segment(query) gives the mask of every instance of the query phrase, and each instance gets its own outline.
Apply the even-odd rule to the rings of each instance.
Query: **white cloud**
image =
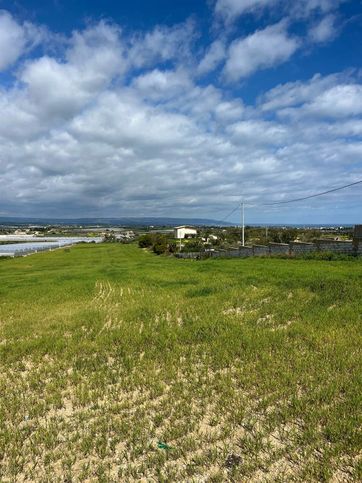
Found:
[[[245,110],[243,104],[240,100],[234,100],[232,101],[222,101],[216,104],[215,113],[216,117],[224,121],[231,121],[242,118]]]
[[[348,0],[260,0],[217,0],[215,4],[215,15],[227,23],[231,23],[241,16],[250,13],[256,14],[260,15],[266,9],[271,9],[275,12],[281,13],[281,15],[288,15],[295,18],[306,18],[316,14],[325,14],[337,9],[341,3]]]
[[[288,107],[299,106],[306,102],[307,102],[339,83],[343,82],[343,75],[332,75],[323,77],[318,73],[309,80],[305,82],[299,81],[282,84],[279,85],[266,92],[259,100],[262,111],[277,110]]]
[[[336,118],[343,117],[354,116],[362,114],[362,85],[352,84],[346,85],[337,85],[322,93],[311,102],[304,107],[304,110],[312,114],[319,116],[323,116]]]
[[[228,130],[232,136],[233,140],[238,143],[247,143],[261,146],[265,144],[268,145],[280,145],[286,142],[288,137],[289,133],[285,126],[271,122],[267,122],[262,120],[247,120],[238,122],[229,126]]]
[[[330,40],[334,38],[337,34],[337,30],[335,24],[335,15],[327,15],[318,23],[312,26],[309,31],[308,34],[310,40],[315,43],[322,43]]]
[[[29,100],[28,96],[23,92],[19,92],[15,90],[15,91],[9,93],[0,91],[0,110],[2,119],[6,119],[6,122],[0,122],[0,142],[8,139],[15,142],[18,139],[23,141],[29,137],[32,137],[40,133],[46,126],[43,125]]]
[[[339,118],[355,116],[362,114],[362,86],[358,84],[349,76],[340,74],[323,77],[319,75],[314,76],[310,81],[304,82],[296,82],[278,86],[265,94],[260,100],[260,106],[263,111],[276,111],[280,116],[297,118],[306,117],[323,118],[321,117]]]
[[[263,30],[259,30],[249,36],[233,41],[229,48],[227,61],[224,69],[224,73],[227,79],[231,81],[236,81],[242,78],[250,75],[257,70],[264,69],[277,65],[289,59],[297,49],[299,45],[298,39],[288,36],[284,23],[279,23],[268,27]]]
[[[301,0],[297,2],[291,2],[290,6],[291,10],[291,14],[297,17],[308,17],[314,14],[325,14],[334,10],[338,9],[339,5],[344,2],[349,0]]]
[[[69,64],[75,65],[81,70],[98,72],[100,76],[109,77],[113,75],[117,72],[120,73],[124,71],[125,67],[125,63],[123,58],[124,50],[120,40],[121,30],[116,26],[102,21],[97,24],[88,28],[81,32],[74,32],[71,41],[71,46],[66,53],[66,58]]]
[[[162,71],[159,69],[155,69],[150,72],[141,75],[135,78],[132,84],[145,98],[157,100],[158,99],[163,100],[171,98],[181,93],[184,93],[185,90],[194,87],[187,73],[183,70],[175,71]]]
[[[191,143],[197,134],[197,130],[190,119],[178,113],[168,113],[140,102],[132,93],[115,93],[105,92],[94,106],[79,116],[75,117],[70,126],[70,132],[84,139],[103,142],[133,150],[137,149],[144,150],[143,156],[147,156],[148,148],[151,152],[156,147],[162,150],[166,145],[175,148]],[[189,143],[186,139],[193,134]]]
[[[331,124],[321,125],[321,129],[324,129],[325,133],[327,131],[331,133],[331,135],[340,136],[346,136],[353,137],[353,136],[362,138],[362,119],[351,119],[353,120],[348,119],[347,121],[339,121],[335,124]]]
[[[280,0],[217,0],[215,7],[215,14],[221,16],[225,21],[229,22],[243,14],[250,12],[254,12],[263,8],[268,7],[278,2]]]
[[[178,59],[185,59],[191,56],[191,47],[196,35],[194,22],[189,21],[172,27],[156,26],[152,31],[145,34],[138,34],[134,36],[130,43],[130,47],[128,53],[129,62],[134,66],[138,68],[151,65],[157,62],[163,62]]]
[[[45,34],[43,29],[36,27],[32,24],[27,22],[22,25],[19,24],[8,12],[0,10],[0,72],[5,70],[17,61],[19,57],[42,40]]]
[[[118,30],[114,27],[101,22],[97,25],[87,29],[81,33],[75,32],[70,42],[70,46],[65,53],[65,61],[63,62],[48,56],[44,56],[38,59],[27,62],[19,77],[22,82],[26,84],[29,97],[33,104],[34,110],[38,111],[40,116],[49,117],[53,119],[70,117],[86,104],[112,81],[113,76],[123,73],[125,66],[125,62],[122,56],[123,52],[118,36]]]
[[[3,70],[16,61],[23,52],[26,44],[25,33],[21,26],[15,22],[11,16],[5,12],[0,12],[0,70]]]
[[[211,45],[205,55],[200,62],[198,68],[198,73],[202,75],[214,70],[218,67],[221,62],[225,59],[226,55],[226,50],[224,42],[220,40],[215,40]]]
[[[360,79],[354,74],[317,75],[309,80],[279,85],[262,96],[257,103],[247,104],[232,88],[224,90],[200,78],[193,57],[194,29],[190,38],[180,27],[158,27],[142,35],[127,35],[117,26],[101,22],[73,34],[57,50],[57,55],[25,56],[17,66],[17,77],[10,86],[0,88],[0,110],[6,122],[0,123],[0,169],[2,174],[1,209],[14,215],[73,216],[169,215],[223,218],[236,202],[235,194],[241,192],[256,203],[265,199],[294,196],[309,190],[313,178],[313,191],[338,184],[341,178],[353,181],[362,168],[362,112]],[[241,40],[242,64],[236,66],[236,79],[285,60],[296,46],[286,33],[284,25],[279,24]],[[204,68],[217,65],[209,58]],[[297,213],[293,212],[291,221],[296,222]]]

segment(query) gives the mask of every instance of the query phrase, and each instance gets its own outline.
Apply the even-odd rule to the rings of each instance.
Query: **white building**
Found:
[[[197,236],[197,231],[194,227],[187,226],[183,225],[185,226],[179,226],[174,228],[174,237],[177,239],[193,238]]]

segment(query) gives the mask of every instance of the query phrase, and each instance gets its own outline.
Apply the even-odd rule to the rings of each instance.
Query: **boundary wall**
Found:
[[[267,245],[256,245],[248,246],[227,250],[221,250],[205,252],[191,252],[179,253],[174,256],[180,258],[189,258],[193,259],[208,258],[243,258],[257,256],[264,256],[283,255],[292,257],[295,256],[307,254],[311,252],[327,252],[354,255],[352,256],[362,255],[362,239],[356,238],[353,240],[334,240],[320,239],[312,243],[300,242],[290,242],[289,244],[279,243],[270,243]]]

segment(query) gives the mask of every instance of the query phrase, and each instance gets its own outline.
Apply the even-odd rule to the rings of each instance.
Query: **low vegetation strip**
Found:
[[[99,244],[34,255],[29,258],[5,260],[0,266],[0,481],[22,481],[246,481],[360,481],[362,477],[361,441],[362,343],[362,260],[341,261],[264,259],[218,259],[199,262],[156,256],[133,245]]]

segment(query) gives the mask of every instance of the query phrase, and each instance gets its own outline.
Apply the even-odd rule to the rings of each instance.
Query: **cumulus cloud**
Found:
[[[183,93],[188,88],[193,87],[192,81],[186,71],[181,70],[177,71],[155,69],[150,72],[141,75],[135,78],[132,84],[140,93],[143,96],[149,99],[159,100],[163,100],[171,98]]]
[[[134,35],[130,42],[130,46],[128,50],[128,58],[131,64],[138,68],[146,67],[158,62],[163,62],[178,59],[183,61],[191,56],[191,47],[197,35],[195,29],[195,25],[193,21],[189,20],[184,23],[170,27],[162,26],[157,26],[150,32]]]
[[[228,131],[232,136],[233,141],[237,143],[249,144],[261,146],[265,145],[276,146],[285,144],[290,133],[283,125],[272,122],[268,122],[261,120],[256,120],[252,119],[238,122],[229,126]]]
[[[355,84],[349,84],[347,85],[337,85],[322,93],[311,102],[304,107],[304,110],[315,115],[338,118],[342,117],[355,116],[362,114],[362,86]]]
[[[284,22],[282,22],[258,31],[244,38],[238,39],[233,41],[229,48],[227,61],[224,69],[224,73],[227,79],[231,81],[236,81],[251,74],[257,70],[263,69],[277,65],[289,59],[297,49],[299,45],[298,39],[287,35]]]
[[[241,193],[255,204],[267,199],[291,197],[339,184],[341,179],[354,181],[362,166],[362,108],[360,79],[354,74],[317,75],[308,80],[281,84],[262,95],[256,103],[243,101],[237,91],[225,90],[199,76],[217,67],[223,44],[210,44],[198,65],[193,59],[200,50],[192,49],[196,34],[194,25],[167,27],[160,26],[141,34],[125,34],[119,26],[101,21],[75,32],[59,48],[56,54],[26,56],[16,65],[14,82],[0,87],[0,108],[4,122],[0,123],[0,169],[2,174],[1,205],[3,213],[14,215],[59,216],[186,216],[223,218],[236,201],[235,194]],[[298,46],[298,42],[288,36],[284,25],[278,24],[234,42],[226,52],[227,60],[224,72],[232,81],[249,75],[257,69],[271,67],[289,58]]]
[[[285,116],[299,118],[308,116],[318,118],[326,117],[333,118],[339,118],[357,116],[362,115],[362,86],[348,75],[332,75],[324,77],[317,75],[307,82],[296,82],[278,86],[267,93],[260,99],[261,109],[265,111],[274,111],[281,116]]]
[[[35,26],[31,23],[27,22],[22,25],[17,22],[8,12],[0,10],[0,72],[3,71],[16,62],[20,56],[40,42],[45,34],[44,30]]]
[[[27,62],[18,77],[26,86],[29,101],[33,104],[33,109],[38,112],[40,117],[47,118],[51,121],[60,118],[69,118],[94,98],[102,89],[106,88],[116,74],[121,74],[124,70],[125,62],[122,55],[123,53],[116,28],[102,22],[97,25],[89,28],[82,32],[75,32],[72,37],[70,46],[65,53],[65,60],[61,61],[52,57],[46,56]]]
[[[316,74],[309,80],[305,82],[299,81],[281,84],[269,90],[259,98],[259,102],[260,106],[263,111],[276,111],[286,107],[299,106],[312,99],[334,86],[344,82],[345,76],[341,74],[335,74],[327,76],[321,76],[320,74]]]

